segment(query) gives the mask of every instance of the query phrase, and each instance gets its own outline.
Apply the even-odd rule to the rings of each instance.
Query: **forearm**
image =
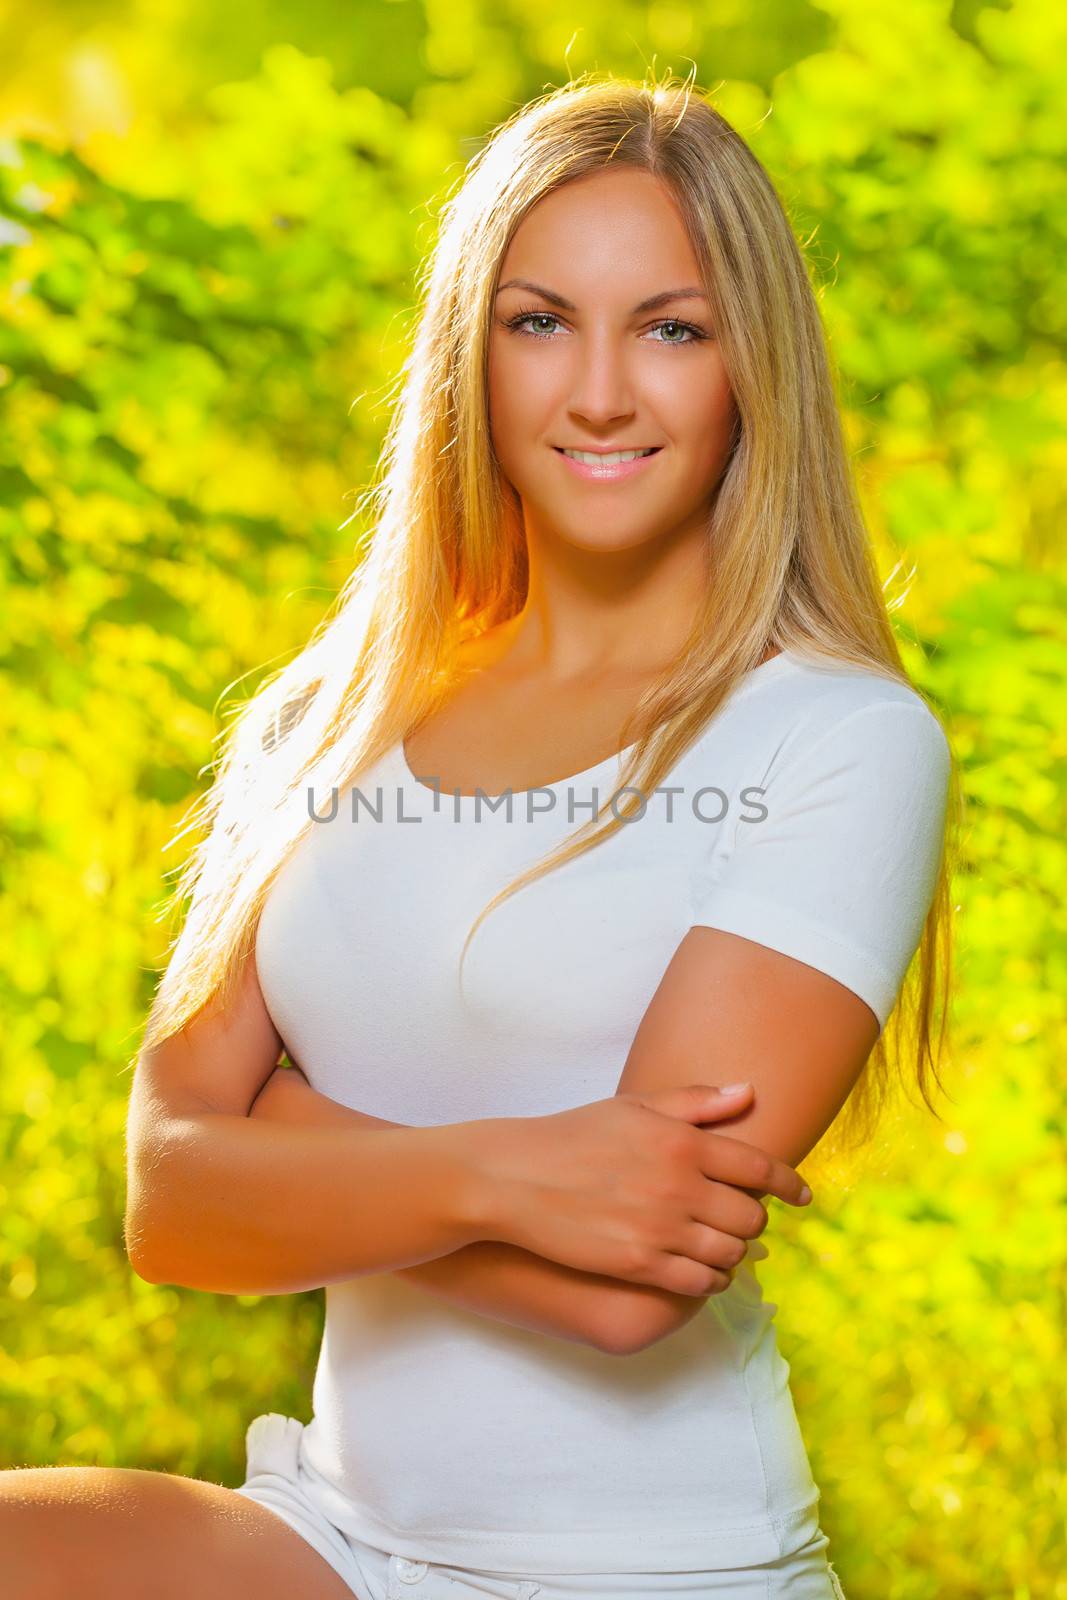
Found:
[[[394,1273],[428,1293],[473,1312],[523,1328],[598,1347],[611,1338],[614,1324],[629,1324],[639,1303],[662,1298],[665,1292],[568,1267],[508,1242],[478,1239],[430,1259],[393,1269]],[[313,1090],[299,1070],[278,1069],[268,1081],[250,1112],[253,1117],[312,1127],[400,1128],[404,1126],[345,1106]],[[672,1296],[675,1301],[691,1301],[679,1308],[679,1315],[695,1315],[702,1302],[690,1297]]]
[[[171,1117],[146,1147],[130,1151],[127,1235],[132,1264],[142,1277],[212,1292],[270,1294],[294,1293],[371,1273],[385,1272],[444,1255],[481,1236],[477,1176],[466,1137],[474,1124],[460,1123],[438,1128],[360,1127],[350,1122],[299,1126],[206,1110]]]

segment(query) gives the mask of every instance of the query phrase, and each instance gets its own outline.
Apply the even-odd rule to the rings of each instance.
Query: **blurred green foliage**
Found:
[[[1064,1107],[1067,679],[1065,171],[1065,13],[1035,4],[728,3],[711,10],[567,0],[382,0],[345,7],[323,1],[227,12],[200,2],[138,23],[138,6],[42,7],[0,26],[9,71],[0,104],[0,552],[4,627],[0,711],[8,754],[1,770],[4,1067],[0,1080],[0,1382],[4,1464],[127,1464],[240,1483],[246,1422],[264,1409],[307,1417],[324,1297],[219,1297],[139,1281],[125,1259],[123,1135],[129,1068],[165,947],[163,848],[204,776],[224,690],[253,684],[306,638],[354,560],[362,528],[343,514],[371,472],[411,324],[415,268],[432,235],[434,208],[486,131],[525,99],[587,67],[639,77],[647,64],[696,74],[771,171],[808,253],[843,382],[849,440],[909,669],[940,707],[963,767],[968,809],[958,886],[959,985],[945,1124],[901,1105],[848,1185],[821,1188],[811,1215],[779,1210],[763,1281],[777,1318],[836,1563],[851,1600],[1030,1600],[1066,1596],[1063,1361],[1067,1282]]]

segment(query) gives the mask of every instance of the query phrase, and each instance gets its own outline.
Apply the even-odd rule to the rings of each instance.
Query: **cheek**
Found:
[[[488,397],[490,422],[494,432],[504,435],[513,427],[517,413],[522,414],[521,387],[515,381],[516,375],[506,353],[491,345],[488,366]]]
[[[717,365],[715,372],[702,374],[701,381],[695,384],[678,384],[670,396],[671,426],[698,474],[703,474],[721,464],[729,449],[736,421],[736,408],[731,389],[721,366]]]
[[[523,361],[520,354],[504,349],[499,351],[491,349],[487,382],[490,431],[495,449],[502,464],[519,459],[546,434],[556,401],[553,391],[553,381],[545,363]]]
[[[732,419],[733,403],[732,393],[721,360],[707,361],[696,358],[684,365],[678,356],[676,370],[656,374],[656,385],[660,402],[680,437],[694,438],[706,435],[709,430],[717,433],[729,428]]]

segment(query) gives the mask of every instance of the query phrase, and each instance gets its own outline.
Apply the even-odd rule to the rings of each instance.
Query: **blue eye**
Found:
[[[525,336],[545,340],[552,339],[552,333],[538,332],[526,325],[535,322],[560,323],[561,319],[556,314],[532,310],[523,310],[504,322],[506,327]],[[690,345],[705,339],[709,336],[693,324],[677,319],[662,319],[649,330],[655,332],[667,326],[686,331],[691,337],[681,340],[675,338],[652,341],[672,345]]]

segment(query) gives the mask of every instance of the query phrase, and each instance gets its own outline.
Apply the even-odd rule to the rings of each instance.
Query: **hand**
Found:
[[[473,1135],[472,1157],[486,1186],[485,1237],[497,1237],[574,1268],[694,1296],[705,1296],[725,1289],[750,1240],[766,1227],[768,1212],[746,1188],[774,1195],[792,1204],[803,1204],[804,1181],[794,1169],[751,1144],[700,1128],[699,1124],[724,1119],[748,1107],[752,1085],[730,1094],[707,1084],[646,1093],[626,1092],[560,1113],[530,1118],[492,1118],[466,1125]]]

